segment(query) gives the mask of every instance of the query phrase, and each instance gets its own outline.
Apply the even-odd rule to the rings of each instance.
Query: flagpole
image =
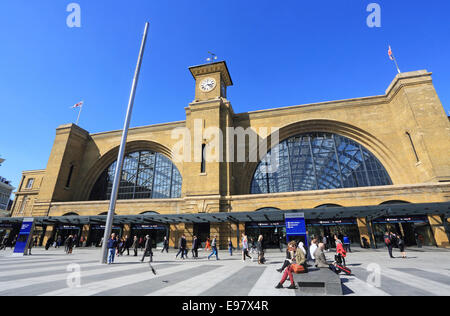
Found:
[[[401,74],[401,72],[398,65],[397,61],[394,55],[393,54],[393,59],[395,63],[398,73]]]
[[[80,116],[83,106],[83,104],[81,104],[79,112],[76,123],[77,126],[79,121]]]
[[[128,129],[130,124],[132,111],[138,79],[139,79],[140,70],[146,42],[149,24],[150,23],[146,22],[138,59],[131,90],[128,105],[119,151],[117,161],[109,207],[103,239],[102,250],[102,256],[101,263],[107,264],[108,247],[107,249],[109,239],[111,234],[115,210],[122,168],[126,144]]]

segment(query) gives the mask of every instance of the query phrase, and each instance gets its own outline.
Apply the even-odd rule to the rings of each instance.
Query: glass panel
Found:
[[[357,143],[343,136],[327,133],[314,132],[291,137],[278,144],[279,154],[279,169],[273,173],[266,173],[265,165],[270,158],[271,151],[262,159],[255,171],[251,185],[251,193],[255,194],[262,193],[332,189],[342,188],[387,185],[392,185],[390,177],[376,157]]]
[[[124,159],[118,195],[118,199],[134,199],[157,198],[177,198],[181,196],[181,191],[182,179],[178,170],[168,158],[158,153],[150,151],[142,151],[127,154]],[[102,174],[97,181],[91,193],[90,200],[105,200],[110,199],[111,195],[114,175],[117,162],[113,162]]]

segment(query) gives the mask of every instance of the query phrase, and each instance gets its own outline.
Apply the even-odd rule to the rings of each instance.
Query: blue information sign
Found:
[[[30,236],[32,233],[34,226],[34,218],[24,218],[22,224],[21,229],[17,238],[16,245],[15,244],[14,254],[21,254],[19,253],[25,254],[26,249],[28,248],[28,244],[30,241]]]
[[[294,213],[290,214],[285,214],[286,234],[289,235],[306,235],[306,226],[304,217],[304,213]]]
[[[305,219],[304,217],[304,213],[289,213],[285,214],[286,236],[288,241],[294,239],[298,241],[299,240],[303,241],[306,246],[308,246],[306,227]]]

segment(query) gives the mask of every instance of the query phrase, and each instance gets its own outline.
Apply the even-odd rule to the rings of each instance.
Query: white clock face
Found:
[[[202,80],[200,84],[200,88],[203,92],[207,92],[211,91],[216,87],[216,83],[215,79],[211,78],[207,78],[203,80]]]

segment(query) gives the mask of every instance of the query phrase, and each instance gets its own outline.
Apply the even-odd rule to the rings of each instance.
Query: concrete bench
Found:
[[[296,291],[298,295],[343,295],[341,281],[339,275],[338,275],[329,269],[324,268],[320,269],[316,268],[310,268],[308,273],[302,274],[293,274],[294,278],[294,281],[298,288]]]

